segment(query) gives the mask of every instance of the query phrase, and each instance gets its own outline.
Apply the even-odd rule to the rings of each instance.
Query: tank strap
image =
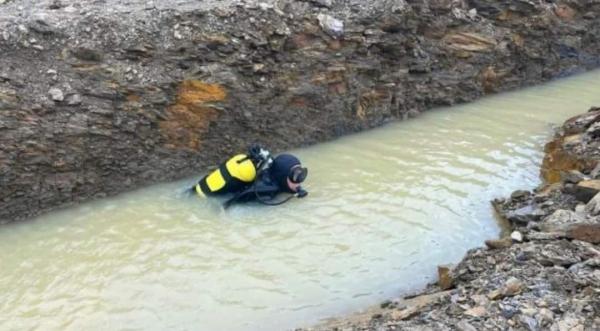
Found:
[[[201,190],[205,195],[209,195],[210,194],[215,192],[211,192],[211,191],[207,184],[206,180],[201,180],[198,184],[198,185]]]
[[[202,182],[200,182],[195,186],[195,190],[198,196],[203,197],[205,197],[204,189],[202,187],[201,183],[204,182],[203,180]]]
[[[232,183],[234,181],[239,181],[239,179],[233,177],[230,173],[228,169],[227,168],[226,163],[227,162],[223,163],[219,166],[219,170],[227,186],[228,183]]]

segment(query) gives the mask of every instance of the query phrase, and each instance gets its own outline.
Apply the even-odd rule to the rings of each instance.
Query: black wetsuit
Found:
[[[231,198],[225,202],[225,208],[235,203],[242,203],[257,200],[268,204],[272,203],[279,204],[273,201],[278,194],[285,193],[295,194],[300,192],[302,198],[306,192],[302,190],[295,192],[290,189],[288,185],[288,175],[292,167],[300,165],[300,161],[295,157],[289,154],[283,154],[276,157],[273,161],[272,165],[267,169],[259,173],[255,181],[250,185],[238,192]]]
[[[260,174],[253,184],[234,194],[235,195],[224,203],[226,207],[230,206],[231,204],[248,202],[259,199],[264,201],[267,200],[272,200],[280,193],[285,192],[273,178],[271,173],[269,171],[265,171]]]

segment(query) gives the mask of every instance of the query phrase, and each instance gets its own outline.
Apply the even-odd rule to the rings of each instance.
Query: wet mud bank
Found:
[[[600,65],[600,5],[595,1],[532,2],[526,1],[287,1],[173,2],[151,5],[138,1],[123,2],[114,0],[81,2],[11,0],[0,3],[0,221],[8,222],[60,206],[126,191],[146,184],[174,179],[199,172],[252,142],[262,142],[275,151],[316,143],[399,119],[406,119],[432,107],[470,101],[490,93],[531,85]]]
[[[546,145],[546,154],[541,172],[547,182],[531,191],[523,190],[513,192],[510,197],[494,200],[493,205],[501,217],[507,221],[510,229],[503,238],[485,241],[485,248],[471,249],[457,266],[448,265],[438,267],[438,282],[417,295],[387,302],[364,313],[340,320],[335,320],[310,330],[551,330],[555,331],[600,330],[600,134],[600,108],[592,108],[589,112],[570,119],[560,128],[553,140]]]

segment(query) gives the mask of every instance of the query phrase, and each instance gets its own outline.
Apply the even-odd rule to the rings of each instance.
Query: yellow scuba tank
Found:
[[[222,164],[216,169],[201,179],[196,186],[195,190],[199,196],[210,195],[215,195],[236,192],[254,181],[257,174],[257,168],[251,157],[245,154],[238,154]]]

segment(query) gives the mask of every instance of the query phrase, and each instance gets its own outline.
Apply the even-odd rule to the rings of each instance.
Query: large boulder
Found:
[[[554,139],[545,146],[545,155],[542,166],[541,173],[546,182],[551,183],[559,182],[565,176],[561,174],[574,170],[586,173],[590,173],[599,163],[600,155],[597,151],[600,146],[600,135],[597,134],[597,125],[600,125],[600,108],[593,107],[586,113],[574,117],[566,121],[556,135]]]

